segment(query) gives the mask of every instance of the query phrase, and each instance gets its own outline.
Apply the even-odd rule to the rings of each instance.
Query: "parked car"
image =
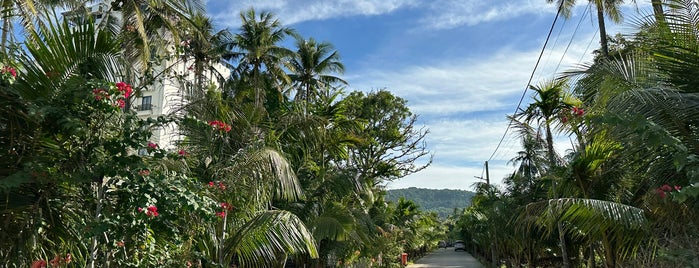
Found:
[[[464,242],[465,241],[460,240],[456,240],[458,241],[455,241],[453,245],[454,245],[454,250],[457,251],[461,250],[466,251],[466,246]]]
[[[439,241],[438,244],[438,248],[445,248],[445,249],[447,248],[447,244],[446,242],[442,240],[443,241]]]

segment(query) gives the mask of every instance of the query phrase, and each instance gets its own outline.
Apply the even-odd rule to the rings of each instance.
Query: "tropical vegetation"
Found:
[[[553,79],[531,87],[532,100],[509,120],[521,140],[522,148],[511,161],[516,170],[504,179],[504,188],[479,183],[471,206],[460,216],[458,225],[471,251],[496,267],[695,267],[699,265],[699,199],[699,179],[696,160],[699,153],[697,125],[697,74],[699,59],[698,7],[695,0],[653,1],[654,13],[637,16],[635,33],[609,39],[608,52],[605,44],[591,64],[556,75]],[[565,137],[573,148],[562,154],[554,149],[556,137]],[[606,12],[619,11],[613,6],[623,1],[590,1]],[[574,1],[557,1],[563,7],[570,7]]]
[[[423,140],[429,131],[415,127],[416,115],[409,111],[406,101],[386,90],[345,93],[340,54],[328,43],[302,37],[267,12],[242,11],[239,31],[217,30],[203,11],[203,2],[194,0],[137,1],[115,0],[98,14],[83,8],[84,1],[2,1],[3,26],[0,80],[0,184],[0,267],[281,267],[289,263],[307,267],[352,266],[399,267],[399,255],[406,251],[413,258],[435,246],[445,233],[436,214],[423,212],[410,200],[384,201],[384,184],[424,169],[432,160]],[[165,83],[177,86],[180,104],[168,114],[152,118],[138,116],[134,99]],[[159,142],[153,134],[166,129],[173,130],[174,144]],[[281,44],[288,38],[296,39],[296,48],[286,48]]]

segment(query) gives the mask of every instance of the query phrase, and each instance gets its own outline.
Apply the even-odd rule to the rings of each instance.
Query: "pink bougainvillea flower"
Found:
[[[124,82],[117,82],[116,85],[117,89],[123,94],[125,98],[130,98],[128,97],[132,94],[133,90],[130,85]]]
[[[31,264],[30,268],[46,268],[47,266],[47,262],[43,260],[36,260]]]
[[[155,143],[150,142],[146,145],[152,149],[157,149],[158,145]]]
[[[677,185],[675,185],[674,188],[676,191],[679,191],[683,188],[681,186]]]
[[[4,68],[0,71],[3,73],[10,73],[13,78],[17,76],[17,74],[16,69],[10,66],[4,66]]]
[[[123,108],[125,107],[125,101],[123,99],[119,99],[115,104],[116,107]]]
[[[137,211],[140,212],[138,213],[143,212],[143,208],[139,207],[138,206]]]
[[[92,90],[95,100],[99,101],[103,99],[109,99],[109,97],[108,93],[105,89],[101,89],[101,88],[99,89],[94,89]]]
[[[145,214],[148,216],[156,217],[159,216],[158,210],[156,206],[149,206]]]

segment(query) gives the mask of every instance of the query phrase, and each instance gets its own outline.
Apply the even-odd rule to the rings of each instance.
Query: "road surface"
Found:
[[[449,248],[445,249],[441,248],[433,251],[427,255],[421,258],[413,264],[406,267],[409,268],[484,268],[485,266],[481,264],[472,256],[469,253],[462,251],[455,252],[453,248]]]

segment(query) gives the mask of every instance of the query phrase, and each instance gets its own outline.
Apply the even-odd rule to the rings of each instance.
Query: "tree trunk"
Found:
[[[101,177],[97,183],[96,181],[96,203],[95,216],[94,220],[96,225],[100,220],[102,207],[101,203],[103,198],[104,192],[104,188],[103,183],[104,177]],[[91,268],[95,268],[96,261],[97,259],[98,247],[97,234],[93,234],[90,249],[90,261],[88,266]]]
[[[598,4],[597,7],[597,12],[598,22],[600,37],[601,51],[604,58],[609,58],[608,44],[604,14],[604,8],[602,4]]]
[[[552,134],[549,122],[548,123],[549,118],[545,118],[546,122],[545,129],[546,127],[546,137],[548,153],[549,163],[549,173],[556,165],[555,152],[554,150]],[[568,255],[566,243],[565,238],[565,234],[563,231],[562,223],[559,221],[557,224],[557,230],[559,234],[559,240],[561,251],[561,256],[563,260],[563,268],[569,268],[571,267]],[[556,186],[556,182],[553,180],[552,186],[553,194],[553,198],[558,198]]]
[[[662,4],[662,0],[651,0],[651,2],[653,9],[654,14],[656,21],[657,22],[663,24],[665,23],[665,18]]]

